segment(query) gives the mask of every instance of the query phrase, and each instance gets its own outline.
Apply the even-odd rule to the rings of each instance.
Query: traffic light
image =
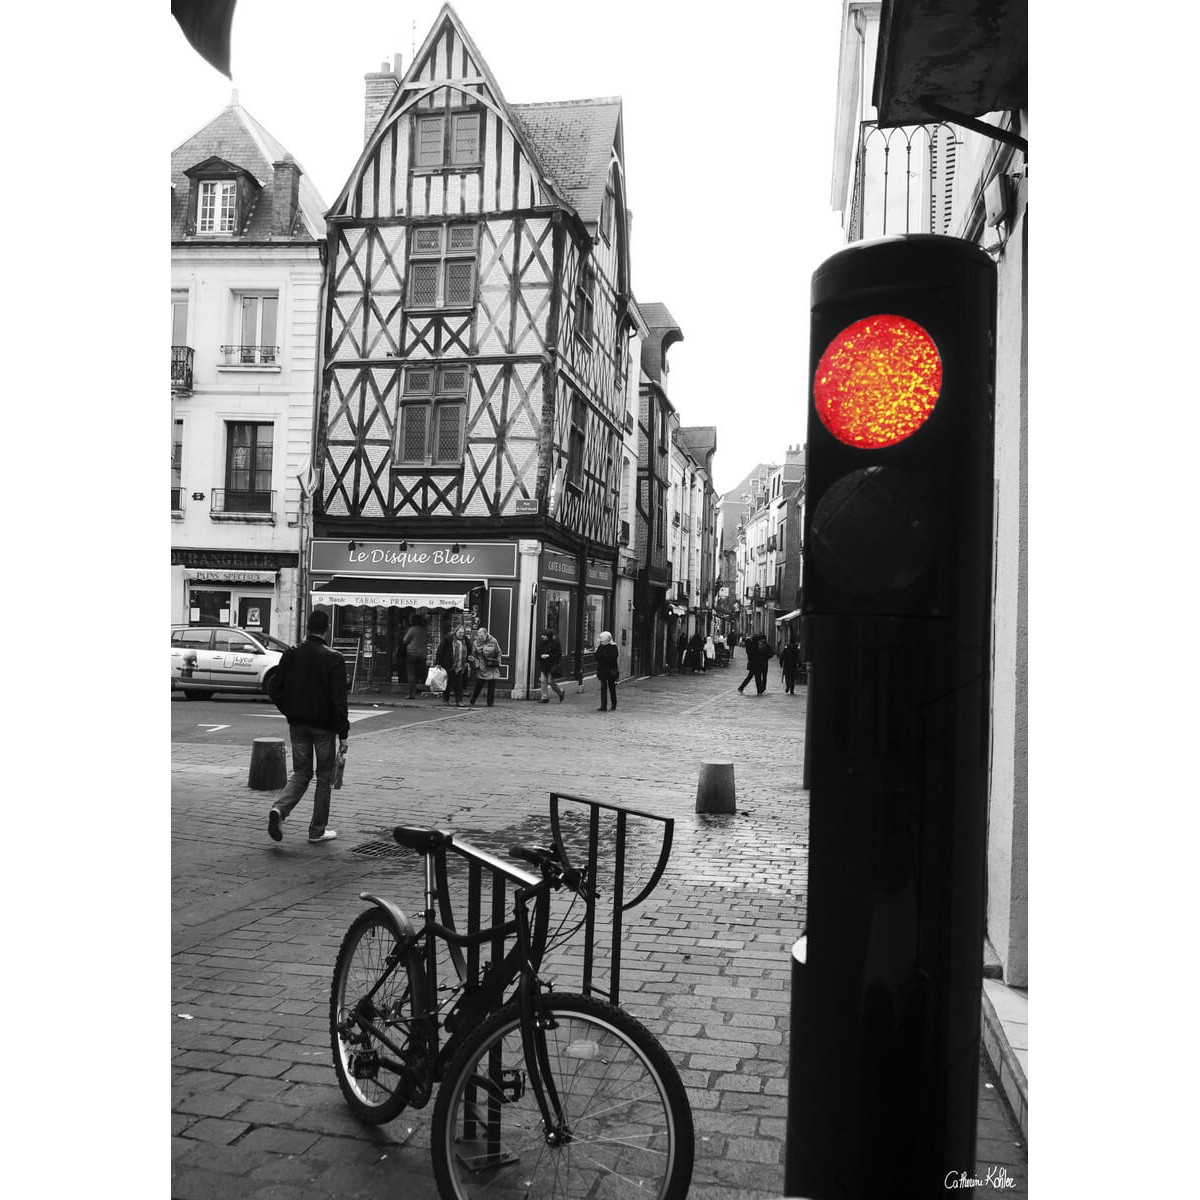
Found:
[[[941,237],[906,237],[856,245],[828,259],[813,276],[811,335],[811,402],[808,413],[805,602],[806,613],[948,617],[953,607],[972,602],[979,564],[990,555],[992,423],[991,391],[996,270],[985,254],[971,243]]]
[[[807,435],[803,599],[810,665],[805,770],[810,805],[806,959],[799,973],[790,1097],[786,1192],[816,1198],[941,1194],[946,1176],[973,1169],[984,914],[991,610],[995,267],[981,248],[955,238],[911,236],[857,244],[827,259],[813,274]]]

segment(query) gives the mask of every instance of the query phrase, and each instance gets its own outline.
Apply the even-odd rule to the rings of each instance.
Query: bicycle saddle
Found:
[[[448,846],[452,843],[453,837],[450,832],[433,829],[399,826],[394,827],[393,835],[397,843],[423,854],[427,854],[437,849]]]

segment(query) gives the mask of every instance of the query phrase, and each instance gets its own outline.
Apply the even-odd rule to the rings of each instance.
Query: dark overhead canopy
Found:
[[[883,0],[873,95],[881,127],[922,124],[932,117],[946,117],[946,110],[974,119],[988,113],[1027,108],[1027,0]]]

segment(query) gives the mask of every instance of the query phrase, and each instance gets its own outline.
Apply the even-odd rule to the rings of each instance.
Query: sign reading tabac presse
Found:
[[[402,543],[395,541],[360,541],[348,539],[314,539],[310,544],[310,570],[315,573],[329,573],[344,576],[388,577],[396,579],[514,577],[517,573],[517,545],[512,542],[475,542],[431,541]]]

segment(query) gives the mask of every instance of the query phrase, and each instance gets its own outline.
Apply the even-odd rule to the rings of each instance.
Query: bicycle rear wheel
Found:
[[[586,996],[556,994],[546,998],[546,1045],[552,1081],[563,1107],[566,1127],[561,1138],[548,1139],[526,1068],[520,1020],[514,1004],[500,1010],[469,1038],[447,1070],[434,1107],[431,1140],[435,1174],[443,1200],[526,1197],[541,1200],[644,1198],[648,1200],[684,1200],[695,1159],[691,1108],[677,1071],[658,1041],[637,1021],[618,1008]]]
[[[410,1102],[421,1106],[428,1098],[430,1083],[422,1066],[419,1039],[414,1037],[414,1026],[423,994],[424,967],[416,950],[400,951],[398,930],[382,911],[375,907],[361,914],[346,933],[335,964],[330,1006],[330,1026],[334,1066],[342,1092],[357,1117],[366,1124],[381,1124],[395,1118]]]

